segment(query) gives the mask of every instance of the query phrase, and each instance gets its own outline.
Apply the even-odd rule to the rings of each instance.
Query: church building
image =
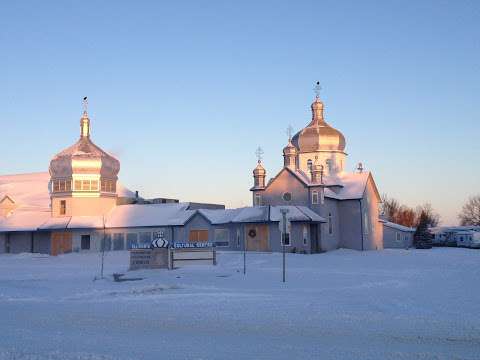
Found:
[[[283,169],[266,183],[266,172],[260,157],[253,173],[254,183],[251,189],[253,206],[280,206],[293,205],[307,207],[328,221],[318,226],[318,234],[313,241],[318,241],[312,248],[318,251],[327,251],[341,247],[360,250],[383,249],[383,227],[379,219],[379,210],[380,196],[371,173],[363,170],[362,165],[358,166],[357,172],[350,173],[346,171],[347,152],[345,152],[346,142],[342,133],[327,123],[324,117],[324,105],[318,94],[311,105],[312,117],[307,126],[288,139],[288,143],[283,149]]]
[[[282,219],[282,212],[286,211],[288,236],[284,246],[288,252],[317,253],[342,247],[360,250],[383,249],[382,228],[378,215],[379,195],[371,173],[364,171],[360,165],[355,173],[346,173],[345,137],[324,121],[322,101],[317,96],[312,105],[312,120],[306,127],[289,139],[287,146],[283,149],[284,168],[266,183],[266,173],[260,158],[253,172],[254,184],[251,189],[254,206],[227,210],[223,205],[185,202],[169,199],[147,201],[123,186],[118,180],[120,161],[93,143],[91,139],[91,126],[85,102],[80,122],[80,137],[74,144],[56,155],[50,161],[49,172],[0,176],[0,253],[39,252],[54,255],[72,252],[111,251],[150,246],[155,239],[164,239],[171,245],[202,242],[223,250],[282,251],[280,224]]]

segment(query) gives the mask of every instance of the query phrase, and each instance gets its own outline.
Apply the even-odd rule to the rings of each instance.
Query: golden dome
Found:
[[[266,172],[266,171],[262,165],[260,161],[258,161],[258,163],[254,170],[253,171],[253,175],[256,176],[265,176]]]
[[[52,178],[64,178],[71,177],[72,174],[77,173],[99,174],[103,177],[112,179],[116,179],[120,169],[120,162],[114,157],[104,151],[90,140],[90,120],[85,110],[82,116],[80,123],[81,130],[80,135],[80,139],[73,145],[54,156],[50,163],[49,171]]]
[[[311,106],[312,112],[312,120],[306,127],[293,136],[292,142],[300,152],[313,152],[322,150],[333,151],[344,151],[345,147],[345,139],[342,133],[325,122],[323,115],[324,104],[317,97]]]
[[[290,155],[296,155],[296,148],[292,143],[290,138],[288,144],[284,147],[283,152],[283,153],[285,156]]]

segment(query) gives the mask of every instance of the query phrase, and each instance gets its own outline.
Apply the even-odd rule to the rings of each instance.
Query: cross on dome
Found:
[[[314,91],[316,95],[316,99],[319,99],[320,95],[320,92],[322,88],[319,81],[317,81],[315,87],[314,86]]]
[[[260,146],[256,149],[255,154],[258,160],[258,163],[261,163],[262,159],[262,156],[264,153],[263,149]]]

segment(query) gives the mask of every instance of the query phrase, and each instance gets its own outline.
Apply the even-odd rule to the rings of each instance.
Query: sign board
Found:
[[[152,241],[151,247],[156,248],[167,248],[169,244],[169,242],[167,240],[163,239],[156,239]]]
[[[185,243],[181,243],[175,242],[173,245],[173,247],[177,249],[188,248],[208,248],[213,247],[213,243],[209,242],[197,242]]]

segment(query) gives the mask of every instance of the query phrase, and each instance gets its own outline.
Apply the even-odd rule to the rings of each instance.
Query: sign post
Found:
[[[287,236],[287,220],[286,216],[288,212],[288,209],[281,209],[282,218],[281,225],[281,240],[282,244],[283,262],[283,281],[285,284],[286,278],[286,264],[285,257],[286,259],[285,250],[285,243]]]

